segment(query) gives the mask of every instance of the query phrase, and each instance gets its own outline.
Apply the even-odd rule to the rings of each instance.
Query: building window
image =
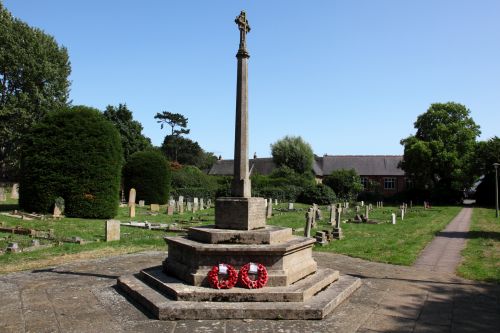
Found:
[[[392,190],[396,188],[396,178],[384,178],[384,189],[388,190]]]
[[[369,181],[367,177],[361,177],[360,180],[362,184],[364,189],[367,189],[368,187]]]

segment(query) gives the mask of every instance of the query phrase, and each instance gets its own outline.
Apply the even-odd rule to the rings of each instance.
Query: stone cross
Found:
[[[333,204],[329,206],[329,214],[330,212],[329,221],[330,225],[335,225],[335,207]]]
[[[251,28],[246,18],[246,14],[245,11],[241,11],[239,16],[236,17],[235,22],[238,26],[239,32],[240,30],[240,39],[239,50],[246,51],[246,35],[249,31],[250,33]]]
[[[246,49],[246,33],[250,32],[250,27],[246,18],[246,14],[243,10],[235,20],[240,32],[240,44],[238,52],[236,56],[238,61],[237,72],[236,114],[235,138],[234,171],[233,175],[232,192],[232,197],[242,197],[247,198],[251,197],[251,183],[249,177],[248,142],[248,58],[250,57]]]

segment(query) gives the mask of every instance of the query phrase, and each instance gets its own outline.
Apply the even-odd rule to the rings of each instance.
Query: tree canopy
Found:
[[[401,143],[404,147],[404,157],[401,167],[411,177],[418,188],[428,188],[439,192],[450,199],[465,189],[472,185],[474,178],[474,172],[472,168],[472,159],[475,153],[476,139],[480,133],[479,127],[470,116],[470,110],[463,105],[453,102],[432,104],[429,109],[418,117],[414,125],[417,130],[416,134],[401,140]]]
[[[212,153],[204,151],[197,142],[185,137],[168,135],[164,139],[161,149],[168,159],[172,161],[176,161],[184,165],[190,165],[195,166],[202,170],[210,168],[217,159]]]
[[[273,144],[271,144],[271,150],[274,163],[279,167],[286,166],[299,173],[307,173],[311,172],[313,163],[314,155],[311,146],[299,136],[286,136]]]
[[[153,117],[158,120],[156,121],[161,124],[161,128],[162,130],[165,124],[171,127],[171,136],[178,136],[184,134],[189,134],[190,130],[186,128],[187,126],[188,118],[187,118],[181,114],[177,113],[173,113],[166,111],[161,112],[163,113],[158,113]],[[176,127],[179,127],[179,129],[175,130]]]
[[[14,178],[18,168],[20,156],[19,148],[22,136],[25,132],[49,112],[59,109],[67,104],[70,82],[68,78],[71,70],[69,59],[66,48],[59,46],[53,37],[36,28],[31,27],[20,20],[13,17],[0,2],[0,129],[0,171],[0,178]]]
[[[328,176],[323,180],[323,183],[333,189],[338,198],[348,201],[355,200],[360,192],[364,190],[359,176],[354,169],[341,169],[339,170],[335,170]]]
[[[151,140],[142,134],[143,127],[141,123],[133,119],[132,112],[127,108],[126,104],[119,104],[117,107],[108,105],[103,113],[104,117],[113,123],[115,127],[120,133],[124,157],[124,160],[127,161],[130,155],[138,151],[141,151],[152,147]]]

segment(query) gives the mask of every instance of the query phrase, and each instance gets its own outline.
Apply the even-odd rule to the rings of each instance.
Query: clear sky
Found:
[[[103,109],[110,104],[126,103],[155,145],[161,145],[166,133],[153,118],[156,113],[164,110],[185,115],[189,120],[190,138],[199,142],[204,149],[227,158],[233,158],[236,76],[236,57],[239,34],[233,19],[244,9],[252,29],[246,38],[249,51],[249,89],[250,153],[256,152],[259,157],[270,156],[270,144],[286,135],[300,135],[311,144],[316,154],[403,154],[400,139],[414,133],[413,121],[434,102],[454,101],[466,105],[482,132],[481,141],[500,134],[500,1],[422,0],[267,1],[263,0],[161,1],[99,0],[3,0],[4,5],[13,15],[53,36],[68,49],[72,66],[70,95],[73,102]]]

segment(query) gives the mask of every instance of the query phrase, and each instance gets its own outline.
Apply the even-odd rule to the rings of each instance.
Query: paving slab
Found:
[[[345,300],[327,316],[321,320],[193,320],[159,321],[119,291],[116,286],[116,277],[138,272],[142,269],[160,264],[166,256],[166,252],[145,252],[92,260],[84,260],[38,270],[15,273],[0,276],[0,332],[173,332],[346,332],[500,332],[500,286],[461,279],[450,272],[420,267],[398,266],[372,262],[331,253],[313,253],[319,267],[337,270],[342,274],[362,278],[362,285],[351,297]]]

